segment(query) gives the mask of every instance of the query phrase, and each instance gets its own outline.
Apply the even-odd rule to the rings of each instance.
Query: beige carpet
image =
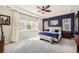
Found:
[[[26,39],[19,41],[15,43],[12,43],[5,45],[5,51],[3,52],[10,53],[73,53],[77,52],[77,49],[76,44],[74,39],[68,39],[62,38],[59,43],[55,44],[51,44],[47,42],[40,40],[39,41],[39,36],[34,37],[29,39]]]

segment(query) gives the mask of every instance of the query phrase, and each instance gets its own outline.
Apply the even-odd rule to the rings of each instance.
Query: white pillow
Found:
[[[50,27],[49,30],[51,32],[55,32],[55,30],[57,30],[61,31],[61,27]]]
[[[50,32],[54,32],[55,30],[52,28],[49,29]]]

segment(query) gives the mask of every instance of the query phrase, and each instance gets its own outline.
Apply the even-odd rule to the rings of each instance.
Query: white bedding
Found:
[[[60,40],[53,37],[42,35],[40,35],[40,38],[46,40],[48,40],[50,42],[54,41],[58,42]]]
[[[54,32],[55,34],[55,30],[59,30],[58,34],[59,34],[58,40],[57,38],[56,38],[44,35],[40,35],[40,38],[46,40],[50,41],[50,42],[54,41],[58,42],[61,38],[61,27],[51,27],[50,26],[49,31],[46,32],[52,32],[50,33]]]

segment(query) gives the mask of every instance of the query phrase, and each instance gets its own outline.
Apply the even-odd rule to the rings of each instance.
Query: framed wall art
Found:
[[[10,25],[10,16],[2,15],[0,15],[0,25]]]

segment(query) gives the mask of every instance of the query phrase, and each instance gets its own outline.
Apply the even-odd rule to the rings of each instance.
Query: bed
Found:
[[[49,31],[47,31],[39,32],[40,39],[41,39],[51,42],[56,41],[54,42],[59,42],[59,41],[61,38],[61,27],[51,27],[50,26]]]

